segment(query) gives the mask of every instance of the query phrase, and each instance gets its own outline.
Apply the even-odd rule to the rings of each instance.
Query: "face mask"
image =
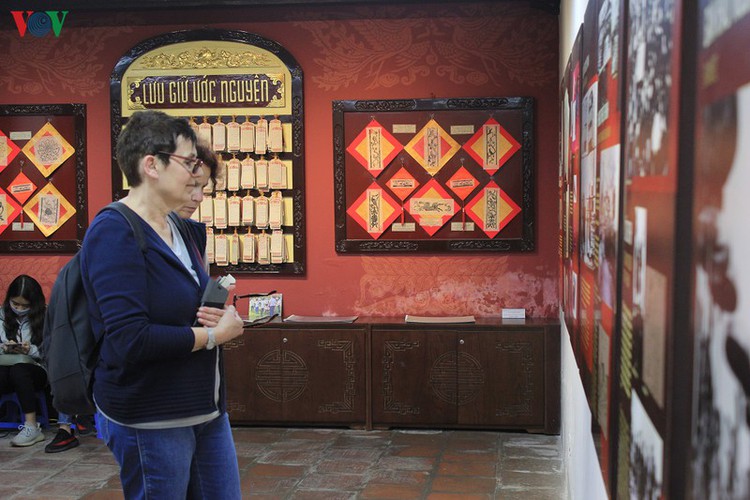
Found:
[[[17,316],[22,317],[27,316],[30,311],[30,309],[26,309],[20,310],[16,308],[11,304],[10,307],[11,309]]]

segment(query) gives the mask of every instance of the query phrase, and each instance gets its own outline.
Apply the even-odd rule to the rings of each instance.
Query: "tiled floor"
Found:
[[[565,493],[559,437],[521,433],[462,431],[410,431],[406,430],[372,431],[340,429],[284,428],[235,428],[234,433],[241,474],[243,498],[339,500],[344,499],[524,499],[565,499]],[[10,439],[14,433],[0,440],[0,499],[123,499],[117,465],[101,441],[92,436],[82,437],[79,448],[56,454],[44,454],[44,445],[53,437],[53,430],[47,429],[45,442],[26,448],[11,448]]]

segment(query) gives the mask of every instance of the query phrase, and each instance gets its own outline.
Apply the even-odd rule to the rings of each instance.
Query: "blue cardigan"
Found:
[[[220,349],[192,351],[195,340],[191,329],[208,276],[201,266],[196,246],[185,241],[200,282],[200,287],[167,245],[145,221],[141,220],[147,245],[145,254],[139,249],[133,231],[122,215],[114,211],[105,211],[97,215],[86,233],[81,251],[81,267],[94,332],[98,339],[103,335],[100,357],[94,375],[94,397],[99,408],[111,418],[124,424],[152,422],[203,415],[225,410],[223,381],[221,385],[219,409],[215,402],[216,356],[220,356]]]

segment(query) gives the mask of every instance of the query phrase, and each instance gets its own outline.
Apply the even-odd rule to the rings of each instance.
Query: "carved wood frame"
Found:
[[[412,253],[441,252],[530,252],[535,250],[535,207],[534,124],[533,97],[499,97],[492,98],[407,99],[393,100],[353,100],[333,101],[334,178],[335,228],[335,248],[338,253],[368,253],[391,252]],[[456,111],[477,110],[486,111],[488,119],[496,112],[511,112],[520,114],[521,128],[520,137],[516,137],[522,148],[514,154],[520,155],[520,188],[523,199],[514,201],[521,207],[521,212],[516,216],[522,218],[520,234],[514,237],[504,237],[502,231],[493,238],[488,236],[467,238],[411,238],[397,239],[392,237],[388,239],[356,238],[350,235],[347,226],[347,209],[354,200],[347,200],[347,172],[355,162],[346,150],[353,137],[347,136],[347,123],[355,114],[371,116],[377,119],[378,113],[395,113],[403,115],[403,122],[414,121],[415,113]]]
[[[69,174],[70,168],[74,169],[73,180],[67,183],[67,190],[59,183],[55,185],[65,197],[76,209],[76,214],[62,225],[75,224],[75,238],[63,238],[58,231],[46,238],[35,226],[34,232],[35,238],[23,240],[7,238],[7,230],[0,235],[0,252],[49,253],[75,253],[80,249],[88,224],[86,141],[86,105],[81,103],[70,104],[0,105],[0,118],[14,117],[38,117],[42,125],[52,117],[72,120],[75,137],[64,137],[75,149],[74,154],[46,179],[50,180],[57,174]],[[23,155],[20,151],[9,167],[18,161]],[[43,186],[37,185],[35,193]]]

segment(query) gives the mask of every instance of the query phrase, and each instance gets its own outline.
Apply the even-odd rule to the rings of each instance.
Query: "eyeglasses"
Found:
[[[199,173],[201,168],[204,164],[202,160],[197,158],[192,158],[170,153],[159,151],[155,153],[168,156],[171,158],[175,158],[183,161],[177,161],[177,163],[187,170],[191,175],[195,175]]]

